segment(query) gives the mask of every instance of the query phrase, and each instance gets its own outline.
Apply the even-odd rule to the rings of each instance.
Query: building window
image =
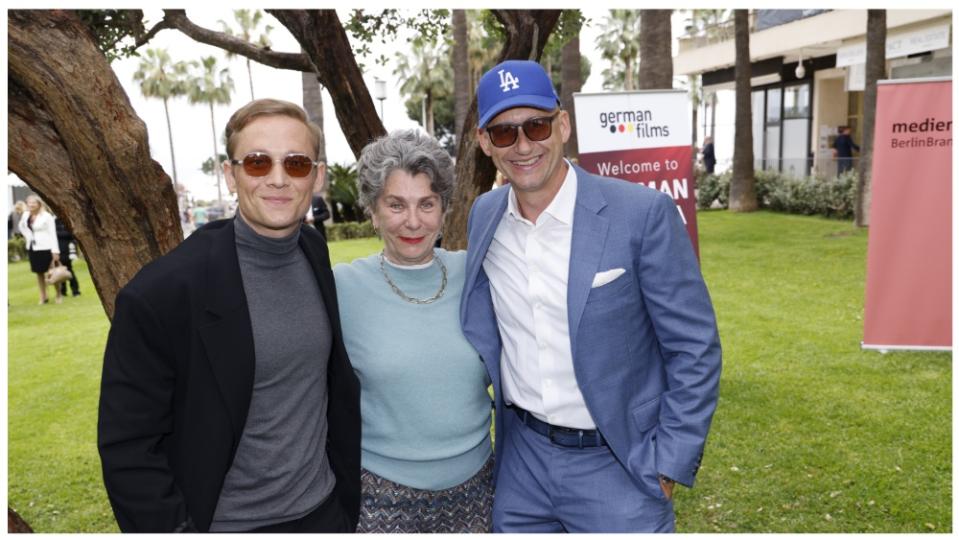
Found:
[[[809,147],[811,112],[811,87],[809,83],[800,83],[786,86],[782,85],[753,90],[752,94],[754,149],[755,168],[782,171],[799,176],[807,175],[810,167]]]

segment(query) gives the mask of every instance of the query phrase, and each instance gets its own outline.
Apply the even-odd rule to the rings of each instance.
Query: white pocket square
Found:
[[[613,269],[597,273],[592,282],[591,288],[596,288],[607,284],[618,278],[625,273],[625,269],[620,268]]]

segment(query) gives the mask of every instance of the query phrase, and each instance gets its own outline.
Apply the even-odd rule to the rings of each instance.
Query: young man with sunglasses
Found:
[[[104,359],[99,415],[98,440],[106,489],[121,531],[128,532],[210,531],[215,532],[353,532],[358,521],[360,445],[359,388],[342,341],[335,290],[326,243],[314,228],[302,225],[318,175],[319,130],[296,104],[264,98],[250,103],[233,114],[226,128],[228,160],[223,166],[230,189],[238,195],[238,210],[235,219],[216,221],[202,227],[171,252],[144,267],[119,293]]]
[[[713,309],[685,228],[670,196],[640,185],[593,175],[563,159],[563,147],[572,130],[546,71],[533,61],[506,61],[486,73],[478,83],[479,145],[509,182],[509,188],[493,190],[476,199],[470,213],[467,277],[460,311],[464,334],[479,352],[493,381],[496,410],[494,532],[667,532],[675,530],[672,497],[675,482],[692,487],[718,397],[721,351]]]

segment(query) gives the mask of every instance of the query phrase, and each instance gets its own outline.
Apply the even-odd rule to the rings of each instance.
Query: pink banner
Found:
[[[676,202],[678,210],[685,224],[697,256],[699,257],[695,196],[695,178],[693,174],[693,159],[691,146],[667,147],[619,150],[605,152],[579,153],[579,163],[585,170],[602,176],[618,178],[635,183],[639,183],[671,195]]]
[[[863,348],[902,349],[951,348],[952,312],[951,252],[952,240],[952,82],[940,80],[879,84],[871,182],[871,204],[866,286]]]

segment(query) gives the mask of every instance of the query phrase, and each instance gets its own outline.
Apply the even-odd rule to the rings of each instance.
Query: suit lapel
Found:
[[[505,212],[511,187],[495,189],[489,196],[495,198],[491,203],[491,212],[485,215],[474,215],[473,219],[479,229],[477,237],[479,243],[475,246],[469,246],[467,258],[467,273],[464,290],[464,298],[461,304],[461,320],[465,320],[466,314],[466,307],[469,300],[469,296],[475,287],[477,279],[487,252],[500,221],[500,217]]]
[[[341,335],[340,321],[337,306],[334,282],[328,250],[323,248],[316,242],[307,241],[305,235],[309,232],[302,226],[299,241],[299,246],[303,251],[316,277],[324,304],[333,332],[334,337]]]
[[[605,244],[609,223],[607,218],[599,214],[606,205],[606,201],[595,182],[593,176],[579,168],[574,166],[577,176],[577,190],[570,256],[567,298],[567,303],[571,346],[575,352],[579,325],[585,308],[585,304],[591,288],[593,279],[599,268]]]
[[[251,322],[236,250],[233,222],[213,232],[214,236],[208,257],[206,277],[205,321],[198,328],[208,359],[229,414],[237,442],[244,429],[253,387],[255,363],[255,352]]]

